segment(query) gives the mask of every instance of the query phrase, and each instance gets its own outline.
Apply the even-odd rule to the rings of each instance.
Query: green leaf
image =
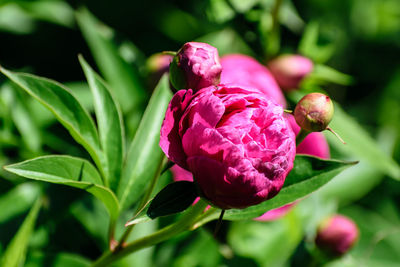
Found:
[[[38,199],[35,203],[16,234],[11,241],[8,246],[2,257],[1,262],[1,266],[13,267],[22,266],[25,260],[28,243],[31,235],[34,229],[35,222],[42,204],[42,200]]]
[[[0,198],[0,224],[3,223],[17,215],[29,209],[38,197],[40,192],[40,187],[35,183],[24,183],[15,187],[11,190],[4,194]],[[9,204],[12,203],[12,205]]]
[[[159,146],[160,131],[162,122],[169,102],[172,96],[169,86],[169,80],[166,74],[161,79],[154,92],[147,107],[134,139],[129,149],[121,180],[118,189],[118,197],[123,209],[137,201],[145,189],[147,185],[157,173],[163,161],[164,155]]]
[[[327,183],[343,170],[355,164],[355,162],[346,162],[335,160],[324,160],[314,157],[303,155],[297,155],[295,159],[294,166],[292,170],[287,177],[284,186],[277,196],[260,204],[246,208],[241,210],[237,209],[233,209],[225,211],[224,219],[229,220],[238,220],[249,219],[257,217],[269,210],[277,208],[306,196],[313,192]]]
[[[312,82],[322,84],[328,82],[335,83],[341,85],[350,85],[354,83],[354,79],[349,75],[340,72],[328,66],[321,64],[315,64],[313,71],[306,78],[307,80],[303,81],[301,81],[305,83],[309,80],[312,80]],[[304,86],[305,89],[308,86]]]
[[[69,90],[62,85],[54,81],[29,74],[12,72],[1,68],[1,72],[48,108],[56,117],[59,121],[70,133],[74,139],[84,147],[89,152],[103,176],[104,171],[101,164],[103,155],[101,154],[100,149],[99,138],[93,121],[87,112]]]
[[[331,58],[336,48],[336,44],[332,43],[324,45],[319,45],[318,42],[320,32],[319,23],[314,21],[309,23],[306,27],[303,34],[301,41],[300,41],[298,49],[300,53],[318,63],[324,63]]]
[[[93,99],[98,127],[98,130],[100,138],[101,147],[104,154],[105,162],[103,165],[105,170],[106,178],[109,182],[110,188],[114,191],[116,191],[121,174],[122,164],[124,152],[124,143],[122,115],[114,99],[106,85],[103,81],[93,70],[87,63],[81,55],[79,59],[93,94]]]
[[[16,85],[12,83],[5,83],[2,87],[1,96],[7,104],[7,108],[16,127],[21,135],[23,141],[31,152],[40,153],[41,141],[40,131],[31,116],[30,112],[25,103],[20,97],[14,87]]]
[[[354,155],[367,162],[371,165],[397,180],[400,180],[400,167],[391,157],[384,152],[367,132],[351,117],[344,112],[338,103],[335,103],[335,114],[330,126],[333,129],[346,141],[346,145],[344,145],[336,139],[332,134],[326,135],[330,142],[335,148],[343,153],[350,155]]]
[[[76,14],[77,20],[80,28],[90,48],[98,67],[113,90],[115,90],[115,94],[124,112],[128,111],[137,106],[143,103],[146,98],[146,92],[142,85],[137,71],[130,66],[127,62],[122,59],[115,44],[112,42],[113,31],[105,25],[100,22],[86,9],[81,9]]]
[[[188,181],[178,181],[169,184],[160,191],[154,198],[151,202],[149,207],[147,211],[147,215],[151,218],[154,219],[158,217],[177,213],[183,211],[189,207],[194,201],[198,195],[196,191],[195,183]]]
[[[100,176],[95,167],[87,161],[82,159],[69,156],[55,155],[53,156],[46,156],[40,157],[4,167],[8,171],[27,178],[42,181],[70,186],[83,189],[92,194],[100,200],[101,200],[106,207],[112,219],[116,219],[119,212],[119,205],[115,195],[110,189],[104,187]]]

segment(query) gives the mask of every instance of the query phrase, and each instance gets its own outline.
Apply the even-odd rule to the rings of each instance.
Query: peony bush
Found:
[[[145,1],[129,16],[133,23],[126,23],[123,33],[136,32],[128,39],[99,21],[88,9],[81,7],[75,10],[66,1],[37,1],[0,4],[2,48],[5,52],[0,59],[0,161],[3,168],[0,175],[0,266],[309,266],[384,266],[398,262],[396,220],[397,181],[400,171],[395,155],[397,150],[396,105],[380,107],[380,115],[370,114],[378,105],[375,96],[367,109],[352,103],[358,96],[355,89],[363,71],[351,71],[357,78],[342,73],[329,66],[352,70],[342,59],[351,62],[352,58],[343,54],[347,48],[342,35],[337,35],[338,43],[332,42],[325,20],[306,21],[296,9],[300,4],[278,1],[241,4],[237,1],[210,1],[196,5],[196,12],[189,13],[191,3],[151,3],[153,12],[140,8],[150,5]],[[11,58],[29,60],[30,38],[37,38],[45,27],[45,41],[40,41],[40,64],[15,63]],[[380,137],[377,141],[351,116],[360,115],[368,130],[380,124],[372,134]],[[52,34],[65,34],[72,45],[64,48]],[[395,102],[396,79],[384,92]],[[371,53],[356,64],[360,69],[374,60]],[[20,35],[26,40],[18,58],[15,52]],[[62,31],[47,29],[48,25],[67,28]],[[62,64],[64,75],[53,75]],[[132,3],[127,3],[119,12],[125,12]],[[361,11],[351,10],[352,20]],[[371,81],[362,81],[366,92]],[[375,77],[376,69],[364,72]],[[342,8],[360,8],[357,3]],[[122,21],[127,16],[117,14]]]

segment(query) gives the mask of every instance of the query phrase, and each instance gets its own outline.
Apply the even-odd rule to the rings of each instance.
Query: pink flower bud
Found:
[[[283,90],[288,91],[298,88],[300,83],[306,75],[307,76],[311,72],[313,68],[313,64],[311,60],[305,57],[298,55],[282,55],[269,62],[268,66],[279,85]]]
[[[148,59],[146,63],[146,67],[148,74],[148,84],[149,88],[154,88],[162,76],[164,74],[168,72],[169,70],[169,66],[173,58],[173,56],[161,53],[157,53],[148,58]]]
[[[310,93],[302,98],[297,104],[294,111],[294,116],[297,123],[302,129],[313,132],[317,132],[325,130],[333,117],[334,111],[333,103],[329,97],[323,94],[319,93]]]
[[[326,219],[320,224],[315,241],[317,247],[326,252],[330,255],[335,256],[339,256],[345,253],[354,245],[358,238],[358,229],[356,225],[350,218],[340,215],[335,215]]]
[[[169,104],[161,130],[160,146],[170,160],[192,173],[195,180],[204,198],[208,199],[214,205],[224,209],[235,208],[243,208],[260,203],[276,195],[280,190],[288,173],[292,169],[295,153],[295,140],[293,132],[283,115],[282,107],[269,100],[259,93],[236,86],[221,85],[204,88],[193,95],[192,90],[181,90],[176,93]]]
[[[227,55],[221,58],[222,71],[221,76],[221,83],[226,84],[233,84],[255,89],[276,101],[279,105],[286,106],[286,101],[284,96],[274,78],[268,69],[253,58],[245,55],[235,54]]]
[[[177,53],[170,65],[170,79],[173,86],[177,89],[192,89],[194,92],[206,87],[219,84],[220,80],[220,76],[222,69],[219,59],[218,52],[216,48],[205,43],[194,42],[184,43],[182,48]]]

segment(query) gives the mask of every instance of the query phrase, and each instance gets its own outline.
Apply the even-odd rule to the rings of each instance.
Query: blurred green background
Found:
[[[302,91],[324,89],[348,113],[338,116],[335,126],[350,145],[345,148],[328,134],[333,158],[360,160],[360,165],[346,171],[325,187],[303,201],[282,219],[272,222],[244,221],[224,224],[218,243],[207,230],[211,225],[128,257],[120,266],[305,266],[311,262],[312,240],[317,223],[328,214],[337,212],[349,215],[359,226],[362,235],[357,245],[348,255],[327,265],[332,266],[400,266],[400,188],[399,184],[400,138],[400,0],[295,0],[277,0],[131,1],[126,0],[102,1],[97,0],[77,1],[44,0],[34,1],[14,1],[0,0],[0,64],[9,69],[28,72],[53,79],[68,85],[88,109],[92,110],[91,95],[83,82],[84,76],[77,59],[77,54],[82,54],[92,66],[96,66],[110,84],[120,88],[125,80],[113,79],[112,70],[119,70],[107,54],[113,51],[124,62],[122,66],[132,84],[145,88],[147,93],[137,105],[137,112],[132,111],[131,103],[123,103],[128,139],[133,137],[143,107],[151,93],[146,66],[146,58],[161,51],[176,50],[185,42],[195,40],[207,42],[217,47],[221,55],[232,53],[249,54],[264,63],[280,53],[300,53],[329,68],[322,81],[309,79]],[[46,201],[29,244],[26,266],[85,266],[88,260],[97,258],[106,245],[107,215],[103,207],[84,192],[60,186],[28,182],[2,170],[0,182],[0,255],[19,228],[37,196],[44,193]],[[0,162],[2,166],[40,155],[59,153],[88,157],[51,115],[30,97],[0,76]],[[165,224],[172,218],[165,218],[157,222],[141,225],[136,231],[137,235],[152,231],[159,225]],[[274,5],[280,1],[278,16],[279,29],[274,28]],[[169,176],[162,180],[167,184]]]

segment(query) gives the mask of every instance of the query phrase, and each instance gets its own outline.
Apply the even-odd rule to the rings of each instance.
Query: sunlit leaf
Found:
[[[104,167],[106,175],[106,179],[109,181],[109,185],[112,190],[116,191],[121,174],[122,164],[124,152],[124,143],[122,115],[114,99],[106,85],[103,81],[93,70],[81,56],[80,61],[93,94],[94,104],[98,129],[102,151],[103,151],[105,160]]]
[[[98,134],[93,121],[87,111],[82,106],[77,99],[73,96],[69,90],[62,85],[54,81],[29,74],[12,72],[0,67],[1,72],[40,102],[52,112],[60,122],[70,133],[74,139],[84,147],[89,153],[102,173],[104,172],[101,164],[103,156],[100,151],[100,146]]]
[[[330,124],[331,128],[335,130],[345,141],[347,145],[344,145],[340,142],[332,135],[326,135],[330,141],[330,142],[335,148],[344,153],[350,155],[354,155],[367,162],[371,165],[397,180],[400,180],[400,167],[394,160],[381,149],[373,138],[365,131],[361,125],[357,123],[355,119],[351,117],[343,111],[339,104],[335,103],[335,114],[331,123]]]
[[[93,195],[103,202],[110,214],[111,218],[116,219],[119,212],[119,206],[118,201],[112,191],[104,186],[100,176],[96,169],[87,161],[82,159],[69,156],[59,156],[45,156],[6,166],[4,168],[8,171],[27,178],[42,181],[70,186],[85,190]]]
[[[153,94],[147,107],[141,122],[134,139],[129,149],[121,180],[118,189],[118,196],[122,208],[126,208],[139,199],[143,193],[148,184],[160,169],[164,156],[159,146],[160,130],[168,104],[172,96],[169,86],[169,80],[166,74],[160,81]]]

